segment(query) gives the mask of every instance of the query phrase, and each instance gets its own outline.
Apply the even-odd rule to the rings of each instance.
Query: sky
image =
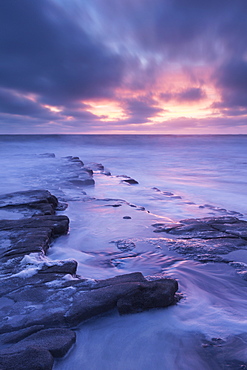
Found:
[[[247,134],[247,0],[242,0],[7,0],[0,3],[0,134],[228,134]]]

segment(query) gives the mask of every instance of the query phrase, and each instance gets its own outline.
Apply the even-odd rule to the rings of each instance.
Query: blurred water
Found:
[[[224,348],[234,357],[236,353],[243,361],[247,361],[244,351],[232,344],[228,346],[229,338],[243,335],[247,328],[246,282],[238,277],[234,269],[224,264],[202,264],[192,261],[184,261],[182,256],[163,247],[161,235],[153,234],[152,223],[175,221],[187,218],[229,215],[247,219],[246,193],[247,185],[247,135],[211,136],[80,135],[40,135],[20,136],[0,136],[0,169],[1,175],[0,194],[14,191],[34,189],[47,189],[69,205],[65,212],[70,218],[70,234],[57,239],[47,255],[52,259],[74,258],[79,262],[78,273],[84,277],[100,279],[140,270],[146,276],[166,276],[178,279],[180,290],[184,296],[178,305],[164,310],[156,310],[132,316],[120,317],[114,312],[83,324],[77,333],[78,339],[75,347],[66,360],[56,362],[55,369],[117,370],[159,370],[222,369],[217,353],[217,346],[203,347],[203,341],[218,337],[225,341]],[[95,186],[83,189],[77,186],[66,187],[62,184],[67,172],[63,156],[79,156],[86,164],[92,162],[101,163],[110,170],[112,176],[106,176],[98,171],[94,174]],[[123,183],[121,175],[133,176],[140,184],[131,186]],[[135,247],[123,250],[117,247],[119,239]],[[16,214],[0,211],[0,218],[18,218]],[[55,156],[43,155],[54,152]],[[241,261],[241,250],[237,256]],[[123,219],[127,215],[132,219]]]

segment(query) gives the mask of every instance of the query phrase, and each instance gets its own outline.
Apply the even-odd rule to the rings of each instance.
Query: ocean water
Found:
[[[117,370],[161,370],[222,369],[222,360],[226,352],[231,360],[246,361],[247,305],[246,298],[247,284],[230,265],[215,263],[203,264],[190,260],[165,248],[161,234],[154,234],[152,224],[159,222],[175,222],[181,219],[231,215],[247,220],[246,190],[247,186],[247,135],[202,136],[140,135],[4,135],[0,137],[0,169],[1,175],[0,194],[21,190],[46,189],[68,204],[68,208],[62,212],[70,218],[70,235],[60,237],[49,250],[48,257],[52,259],[74,258],[79,262],[78,273],[84,278],[101,279],[140,270],[147,278],[167,276],[177,279],[184,298],[175,306],[162,310],[154,310],[134,315],[120,317],[115,311],[84,323],[77,330],[77,343],[66,358],[56,362],[54,369]],[[96,167],[92,163],[102,164],[112,175],[94,171],[95,186],[83,188],[75,185],[66,186],[66,176],[71,176],[72,169],[65,165],[65,156],[78,156],[87,166]],[[247,251],[234,252],[236,261],[247,263]],[[128,176],[138,181],[138,185],[129,185],[123,182],[124,176]],[[1,211],[1,218],[18,218],[20,215]],[[240,369],[241,363],[234,362],[229,369]],[[128,246],[123,250],[119,241]]]

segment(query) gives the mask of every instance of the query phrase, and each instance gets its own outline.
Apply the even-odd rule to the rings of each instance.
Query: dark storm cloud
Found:
[[[244,45],[243,38],[247,39],[246,30],[247,32],[246,16],[247,6],[245,0],[237,0],[233,2],[229,0],[212,0],[208,1],[186,0],[163,2],[156,23],[156,39],[159,44],[169,48],[168,55],[179,58],[184,55],[188,59],[210,61],[214,61],[233,53],[241,53]]]
[[[128,0],[121,2],[114,0],[97,0],[97,10],[103,15],[104,19],[109,19],[105,27],[117,37],[126,42],[130,38],[135,47],[141,48],[145,51],[163,53],[165,58],[172,59],[178,59],[185,58],[184,61],[191,60],[201,60],[214,61],[215,59],[225,57],[225,53],[236,53],[241,54],[244,47],[246,47],[247,33],[247,24],[246,20],[247,6],[246,0],[210,0],[206,1],[190,0]]]
[[[222,102],[216,103],[214,106],[217,108],[223,107],[221,108],[247,108],[247,61],[241,60],[233,60],[225,64],[220,67],[215,74],[216,84],[221,92],[222,98]]]
[[[182,91],[174,93],[170,93],[166,92],[167,93],[162,93],[159,95],[162,100],[166,101],[175,100],[181,102],[196,102],[206,97],[206,93],[204,92],[202,88],[198,88],[192,87],[191,88],[183,89]]]
[[[140,123],[140,124],[144,123],[149,122],[151,118],[158,115],[159,113],[164,112],[164,110],[154,105],[157,103],[151,98],[149,97],[140,97],[139,99],[135,98],[126,100],[123,105],[124,108],[126,113],[129,117],[128,119],[123,122],[128,123]]]
[[[5,89],[0,89],[0,112],[7,114],[20,115],[28,116],[32,114],[32,117],[41,118],[48,120],[56,119],[56,115],[48,110],[49,109],[44,108],[35,102],[27,98],[18,95],[14,92],[9,91]]]
[[[189,88],[187,89],[186,89],[176,95],[176,99],[182,102],[193,102],[198,101],[204,98],[205,96],[205,94],[201,88]]]
[[[25,92],[32,92],[38,94],[40,101],[50,104],[62,104],[74,99],[111,95],[111,89],[119,84],[122,74],[123,64],[120,58],[88,36],[82,28],[75,24],[69,15],[51,1],[45,0],[40,1],[26,0],[9,0],[1,2],[0,9],[0,23],[1,27],[0,40],[1,58],[0,63],[0,83],[2,87],[10,88]]]

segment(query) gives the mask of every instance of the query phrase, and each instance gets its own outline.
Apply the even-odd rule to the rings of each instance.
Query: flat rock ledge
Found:
[[[153,224],[155,234],[156,233],[162,233],[162,238],[166,234],[168,239],[164,238],[164,242],[170,250],[174,250],[178,253],[189,259],[193,259],[203,263],[212,262],[226,263],[235,268],[238,275],[245,280],[247,280],[247,264],[245,263],[236,261],[235,258],[231,257],[231,252],[247,250],[247,221],[241,220],[235,217],[225,216],[221,217],[210,217],[198,219],[186,219],[174,224],[170,223],[161,223]]]
[[[177,281],[172,279],[161,279],[148,282],[140,272],[123,275],[104,280],[86,280],[76,275],[77,264],[76,260],[51,261],[46,257],[46,253],[54,239],[67,233],[69,228],[69,219],[62,215],[54,215],[59,206],[57,199],[46,190],[34,190],[8,194],[0,197],[0,210],[7,210],[20,214],[22,218],[9,220],[0,220],[0,239],[1,243],[0,256],[0,304],[1,308],[0,315],[0,370],[48,370],[53,368],[54,358],[64,356],[76,340],[73,328],[83,321],[110,310],[117,308],[120,314],[135,313],[157,307],[166,307],[176,302]]]

